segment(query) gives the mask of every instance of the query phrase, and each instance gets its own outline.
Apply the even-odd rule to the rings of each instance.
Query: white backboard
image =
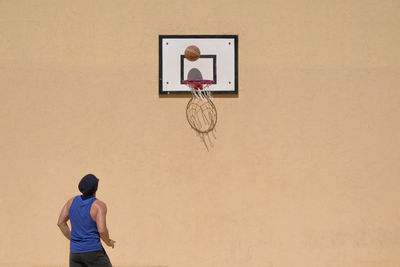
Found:
[[[197,79],[212,80],[213,84],[208,89],[214,94],[238,94],[238,35],[159,35],[159,94],[187,94],[191,93],[190,89],[183,81],[189,79]],[[195,61],[190,61],[186,59],[184,53],[186,48],[191,45],[196,45],[200,50],[200,58]]]

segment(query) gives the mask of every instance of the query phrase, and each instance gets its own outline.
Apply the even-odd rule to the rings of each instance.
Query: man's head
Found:
[[[80,192],[82,192],[83,196],[92,196],[96,193],[99,179],[94,175],[92,174],[86,174],[81,180],[78,187]]]

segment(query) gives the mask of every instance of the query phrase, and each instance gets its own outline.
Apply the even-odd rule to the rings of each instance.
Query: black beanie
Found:
[[[86,174],[81,180],[78,187],[80,192],[82,192],[83,196],[91,196],[97,191],[98,183],[99,180],[95,175],[91,174]]]

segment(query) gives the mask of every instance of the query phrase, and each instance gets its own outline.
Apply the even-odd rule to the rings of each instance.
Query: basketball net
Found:
[[[187,105],[186,110],[186,114],[189,125],[194,129],[209,152],[209,147],[213,147],[212,139],[210,136],[211,134],[214,139],[216,139],[215,133],[216,131],[215,127],[217,122],[217,111],[215,106],[212,100],[212,95],[208,87],[214,82],[207,80],[187,80],[183,82],[190,87],[192,92],[192,96]]]

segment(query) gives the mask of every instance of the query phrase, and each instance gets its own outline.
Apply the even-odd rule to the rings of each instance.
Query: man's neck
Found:
[[[84,200],[95,197],[95,195],[87,196],[81,195],[82,200]]]

